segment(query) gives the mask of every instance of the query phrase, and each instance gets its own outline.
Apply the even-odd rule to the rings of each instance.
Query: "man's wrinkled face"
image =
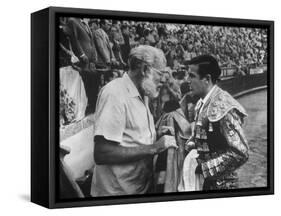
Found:
[[[144,92],[144,94],[150,98],[154,98],[158,97],[160,90],[162,86],[163,85],[162,80],[163,73],[157,69],[152,67],[149,67],[146,72],[146,74],[142,81],[141,86]]]
[[[190,65],[189,67],[188,76],[187,80],[190,86],[190,91],[191,95],[196,96],[202,97],[206,91],[207,86],[205,78],[201,79],[199,74],[198,73],[199,66],[197,65]]]

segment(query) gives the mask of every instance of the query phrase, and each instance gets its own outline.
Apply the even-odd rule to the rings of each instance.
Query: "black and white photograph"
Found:
[[[278,143],[281,139],[281,102],[279,95],[281,91],[281,52],[279,40],[281,36],[281,16],[279,3],[275,0],[236,1],[212,0],[191,1],[181,0],[142,1],[114,0],[97,1],[87,0],[76,1],[62,0],[31,0],[27,1],[12,0],[3,2],[1,9],[1,119],[1,202],[0,215],[57,216],[120,216],[215,216],[221,215],[275,216],[280,208],[281,191],[280,182],[281,147]]]
[[[63,199],[113,197],[132,195],[145,195],[178,193],[224,191],[230,193],[239,189],[260,188],[268,188],[268,136],[268,87],[269,35],[268,28],[236,25],[219,25],[154,21],[127,19],[109,19],[101,17],[73,16],[60,16],[56,27],[58,56],[59,94],[59,198]]]

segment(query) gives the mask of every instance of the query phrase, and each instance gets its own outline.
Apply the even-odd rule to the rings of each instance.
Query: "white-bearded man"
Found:
[[[96,165],[94,169],[91,192],[91,196],[108,196],[150,193],[153,185],[153,156],[171,147],[177,148],[176,142],[174,137],[165,135],[156,141],[156,135],[154,121],[148,106],[148,98],[154,98],[158,96],[161,85],[162,71],[166,65],[166,60],[163,52],[159,49],[149,46],[140,46],[131,50],[128,61],[129,65],[129,71],[121,78],[116,79],[107,84],[101,91],[98,98],[95,116],[94,135],[94,158]]]

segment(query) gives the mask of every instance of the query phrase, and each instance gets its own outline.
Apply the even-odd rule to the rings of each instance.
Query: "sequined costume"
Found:
[[[248,146],[242,127],[244,117],[247,115],[243,107],[228,93],[217,86],[214,86],[212,93],[204,104],[196,110],[194,136],[195,145],[199,155],[197,161],[199,165],[196,170],[196,173],[201,173],[204,177],[204,181],[203,190],[226,189],[238,188],[238,178],[235,170],[246,162],[248,158]]]

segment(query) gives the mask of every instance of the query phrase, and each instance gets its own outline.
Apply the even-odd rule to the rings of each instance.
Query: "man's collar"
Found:
[[[202,108],[204,105],[208,100],[211,96],[211,95],[217,87],[215,84],[212,88],[203,99],[201,97],[197,102],[195,108],[195,110],[201,112]]]
[[[128,91],[130,96],[133,97],[140,97],[140,94],[138,90],[133,82],[127,73],[126,72],[123,76],[124,85],[125,85]]]
[[[214,85],[211,89],[203,99],[201,99],[204,105],[210,97],[212,93],[213,91],[214,93],[215,88],[216,90],[217,85]]]

